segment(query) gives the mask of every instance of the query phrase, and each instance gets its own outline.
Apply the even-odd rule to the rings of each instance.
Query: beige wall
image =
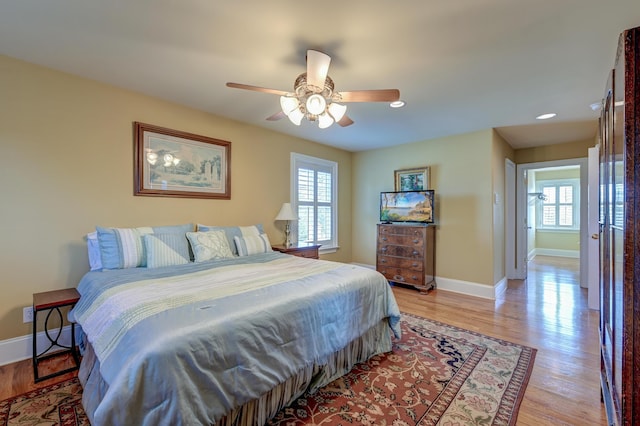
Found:
[[[394,170],[425,166],[430,166],[430,189],[435,189],[436,251],[436,276],[494,286],[493,231],[490,225],[493,220],[492,198],[493,178],[491,167],[494,160],[492,156],[494,139],[492,129],[477,132],[363,152],[353,153],[353,168],[353,262],[376,265],[376,225],[379,221],[379,192],[394,190]],[[504,158],[502,169],[504,173]]]
[[[587,140],[561,144],[519,149],[515,151],[515,162],[518,164],[532,163],[557,160],[562,160],[578,158],[584,158],[588,156],[588,148],[595,146],[594,139],[587,139]]]
[[[351,153],[232,121],[167,102],[0,56],[0,140],[2,151],[0,220],[3,226],[0,263],[2,300],[0,304],[0,340],[30,334],[29,324],[22,323],[22,308],[32,304],[32,293],[75,286],[89,267],[83,236],[97,225],[121,227],[189,223],[236,225],[262,223],[272,242],[279,243],[284,235],[273,221],[283,201],[289,201],[289,159],[292,151],[336,161],[339,165],[339,251],[325,259],[351,261]],[[232,200],[212,200],[133,196],[133,121],[139,121],[225,140],[231,141]]]
[[[580,248],[580,235],[579,231],[570,231],[558,232],[537,230],[535,240],[535,248],[543,249],[562,250],[566,250],[575,252],[579,252]]]

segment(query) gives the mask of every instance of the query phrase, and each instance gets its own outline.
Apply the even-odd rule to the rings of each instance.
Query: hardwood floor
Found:
[[[555,258],[539,256],[529,264],[529,275],[527,281],[510,281],[506,293],[502,299],[494,301],[443,291],[435,290],[426,295],[420,295],[415,289],[394,287],[393,291],[403,312],[411,313],[538,349],[533,372],[518,417],[518,425],[593,425],[606,424],[605,412],[600,401],[599,372],[598,312],[587,309],[587,292],[578,285],[578,263],[576,259]],[[30,359],[0,367],[0,400],[71,377],[74,373],[47,380],[34,385]]]

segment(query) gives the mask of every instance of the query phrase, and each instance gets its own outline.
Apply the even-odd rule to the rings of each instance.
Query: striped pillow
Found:
[[[147,257],[147,268],[153,268],[184,264],[188,264],[190,260],[188,242],[185,234],[171,233],[167,234],[149,234],[143,236]]]
[[[272,250],[267,234],[263,233],[256,235],[249,235],[241,237],[235,236],[234,239],[239,256],[245,256],[262,253],[271,252]]]
[[[154,227],[124,228],[109,228],[96,226],[97,237],[100,249],[100,255],[103,269],[119,269],[141,267],[146,266],[146,252],[143,237],[144,235],[156,233],[178,233],[184,235],[185,233],[193,230],[193,224],[187,224],[183,225],[164,226]]]
[[[133,268],[141,266],[146,266],[146,255],[142,239],[143,235],[153,233],[152,227],[128,228],[110,228],[96,227],[101,254],[102,266],[106,269],[114,269]]]

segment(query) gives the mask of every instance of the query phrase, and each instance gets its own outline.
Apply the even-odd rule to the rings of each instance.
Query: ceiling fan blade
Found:
[[[346,115],[344,115],[338,122],[337,120],[337,124],[343,127],[346,127],[354,123],[355,122]]]
[[[280,90],[261,87],[231,82],[227,82],[226,85],[227,87],[248,90],[255,91],[265,93],[273,94],[283,96],[287,96],[288,92]]]
[[[380,90],[369,90],[351,91],[339,92],[341,97],[341,102],[392,102],[400,99],[400,93],[398,89],[384,89]]]
[[[324,89],[326,77],[327,77],[329,66],[331,61],[331,57],[321,52],[313,50],[307,50],[307,86],[313,86],[313,88],[317,88],[316,92],[320,92]]]
[[[285,113],[282,111],[278,111],[280,112],[275,113],[270,116],[266,118],[266,120],[271,121],[276,121],[286,117]]]

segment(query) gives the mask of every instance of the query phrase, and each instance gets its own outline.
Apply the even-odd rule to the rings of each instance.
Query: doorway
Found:
[[[581,287],[587,287],[587,245],[580,243],[587,241],[587,208],[588,204],[587,187],[587,159],[574,159],[522,164],[516,166],[515,229],[507,230],[507,238],[515,238],[515,254],[514,268],[507,268],[508,279],[527,279],[527,263],[536,255],[549,256],[562,256],[579,259],[579,281]],[[575,205],[569,201],[576,201]]]

